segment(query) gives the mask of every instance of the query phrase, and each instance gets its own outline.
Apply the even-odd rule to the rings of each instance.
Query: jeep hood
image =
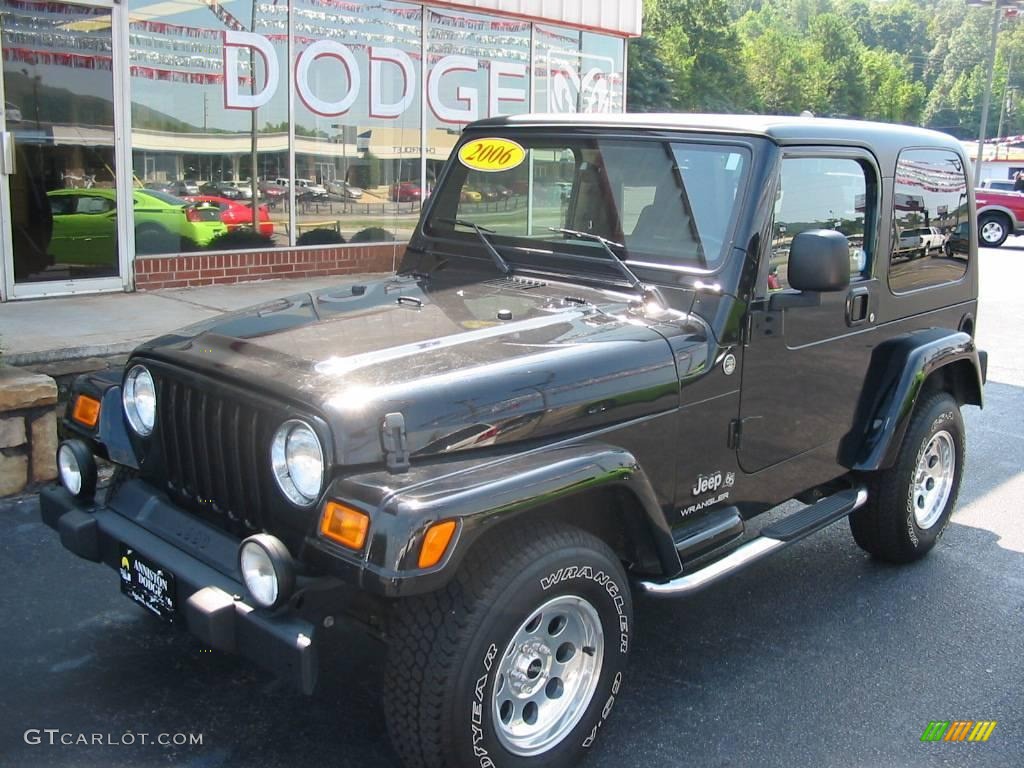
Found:
[[[393,277],[294,296],[210,320],[145,344],[134,354],[232,383],[321,415],[332,427],[336,464],[375,464],[385,459],[381,430],[386,414],[402,413],[412,457],[475,449],[507,442],[580,432],[677,408],[679,388],[677,359],[685,366],[705,356],[707,345],[699,324],[687,331],[693,338],[670,345],[662,331],[629,309],[629,296],[613,292],[510,278],[440,281]]]

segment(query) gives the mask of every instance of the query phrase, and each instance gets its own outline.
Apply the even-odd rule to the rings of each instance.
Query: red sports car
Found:
[[[390,200],[398,202],[411,202],[420,201],[423,196],[421,188],[418,182],[408,181],[404,181],[393,184],[390,189]]]
[[[229,230],[252,226],[252,213],[250,204],[237,200],[232,200],[218,196],[201,195],[197,196],[189,196],[185,199],[194,202],[206,202],[217,206],[220,210],[221,219],[227,226]],[[260,234],[271,237],[274,233],[274,227],[270,220],[268,209],[266,205],[260,205],[258,210]]]

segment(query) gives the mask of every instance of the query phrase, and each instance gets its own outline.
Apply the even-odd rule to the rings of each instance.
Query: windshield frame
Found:
[[[533,144],[544,142],[599,146],[601,142],[655,143],[671,151],[673,145],[695,145],[736,150],[741,154],[744,165],[734,197],[734,204],[717,259],[707,266],[684,262],[656,261],[631,255],[628,248],[615,250],[631,268],[647,273],[665,273],[705,277],[714,276],[729,268],[745,212],[752,204],[750,196],[757,163],[759,139],[741,134],[701,132],[689,130],[637,130],[626,127],[508,126],[468,127],[461,135],[437,180],[434,192],[427,201],[418,228],[418,235],[451,247],[455,252],[491,261],[472,231],[433,225],[435,221],[446,218],[444,193],[451,184],[457,184],[460,192],[466,177],[457,155],[462,146],[476,139],[493,137],[512,140],[528,148]],[[517,271],[524,269],[538,272],[575,273],[580,265],[590,263],[600,266],[605,257],[594,253],[594,246],[583,241],[511,236],[506,234],[489,234],[490,241]],[[459,210],[457,197],[454,210]],[[692,195],[695,188],[686,190]]]

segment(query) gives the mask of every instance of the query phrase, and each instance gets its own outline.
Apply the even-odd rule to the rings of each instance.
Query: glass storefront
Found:
[[[4,121],[4,156],[12,155],[0,217],[14,256],[6,257],[3,299],[19,295],[11,286],[61,280],[70,289],[85,280],[128,281],[133,257],[391,241],[407,239],[462,128],[474,119],[529,111],[606,112],[623,110],[625,38],[514,17],[431,4],[337,0],[256,0],[234,4],[212,0],[81,0],[78,4],[37,0],[0,0],[0,49],[3,59]],[[479,207],[515,206],[518,193],[483,181],[468,193]]]
[[[6,203],[10,235],[10,254],[6,254],[9,284],[52,283],[114,277],[119,275],[115,176],[111,9],[100,6],[43,2],[33,0],[5,0],[0,6],[0,47],[3,53],[3,121],[8,169]]]

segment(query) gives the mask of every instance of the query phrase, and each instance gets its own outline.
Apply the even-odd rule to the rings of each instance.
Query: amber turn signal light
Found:
[[[321,517],[320,530],[324,537],[341,545],[354,550],[362,549],[366,541],[369,525],[369,517],[363,512],[330,500],[325,506]]]
[[[94,428],[98,422],[100,413],[101,405],[100,401],[86,395],[79,395],[76,400],[72,415],[73,420],[81,424],[90,428]]]
[[[430,568],[437,564],[442,558],[448,547],[456,528],[456,523],[453,519],[433,524],[425,534],[418,561],[418,568]]]

